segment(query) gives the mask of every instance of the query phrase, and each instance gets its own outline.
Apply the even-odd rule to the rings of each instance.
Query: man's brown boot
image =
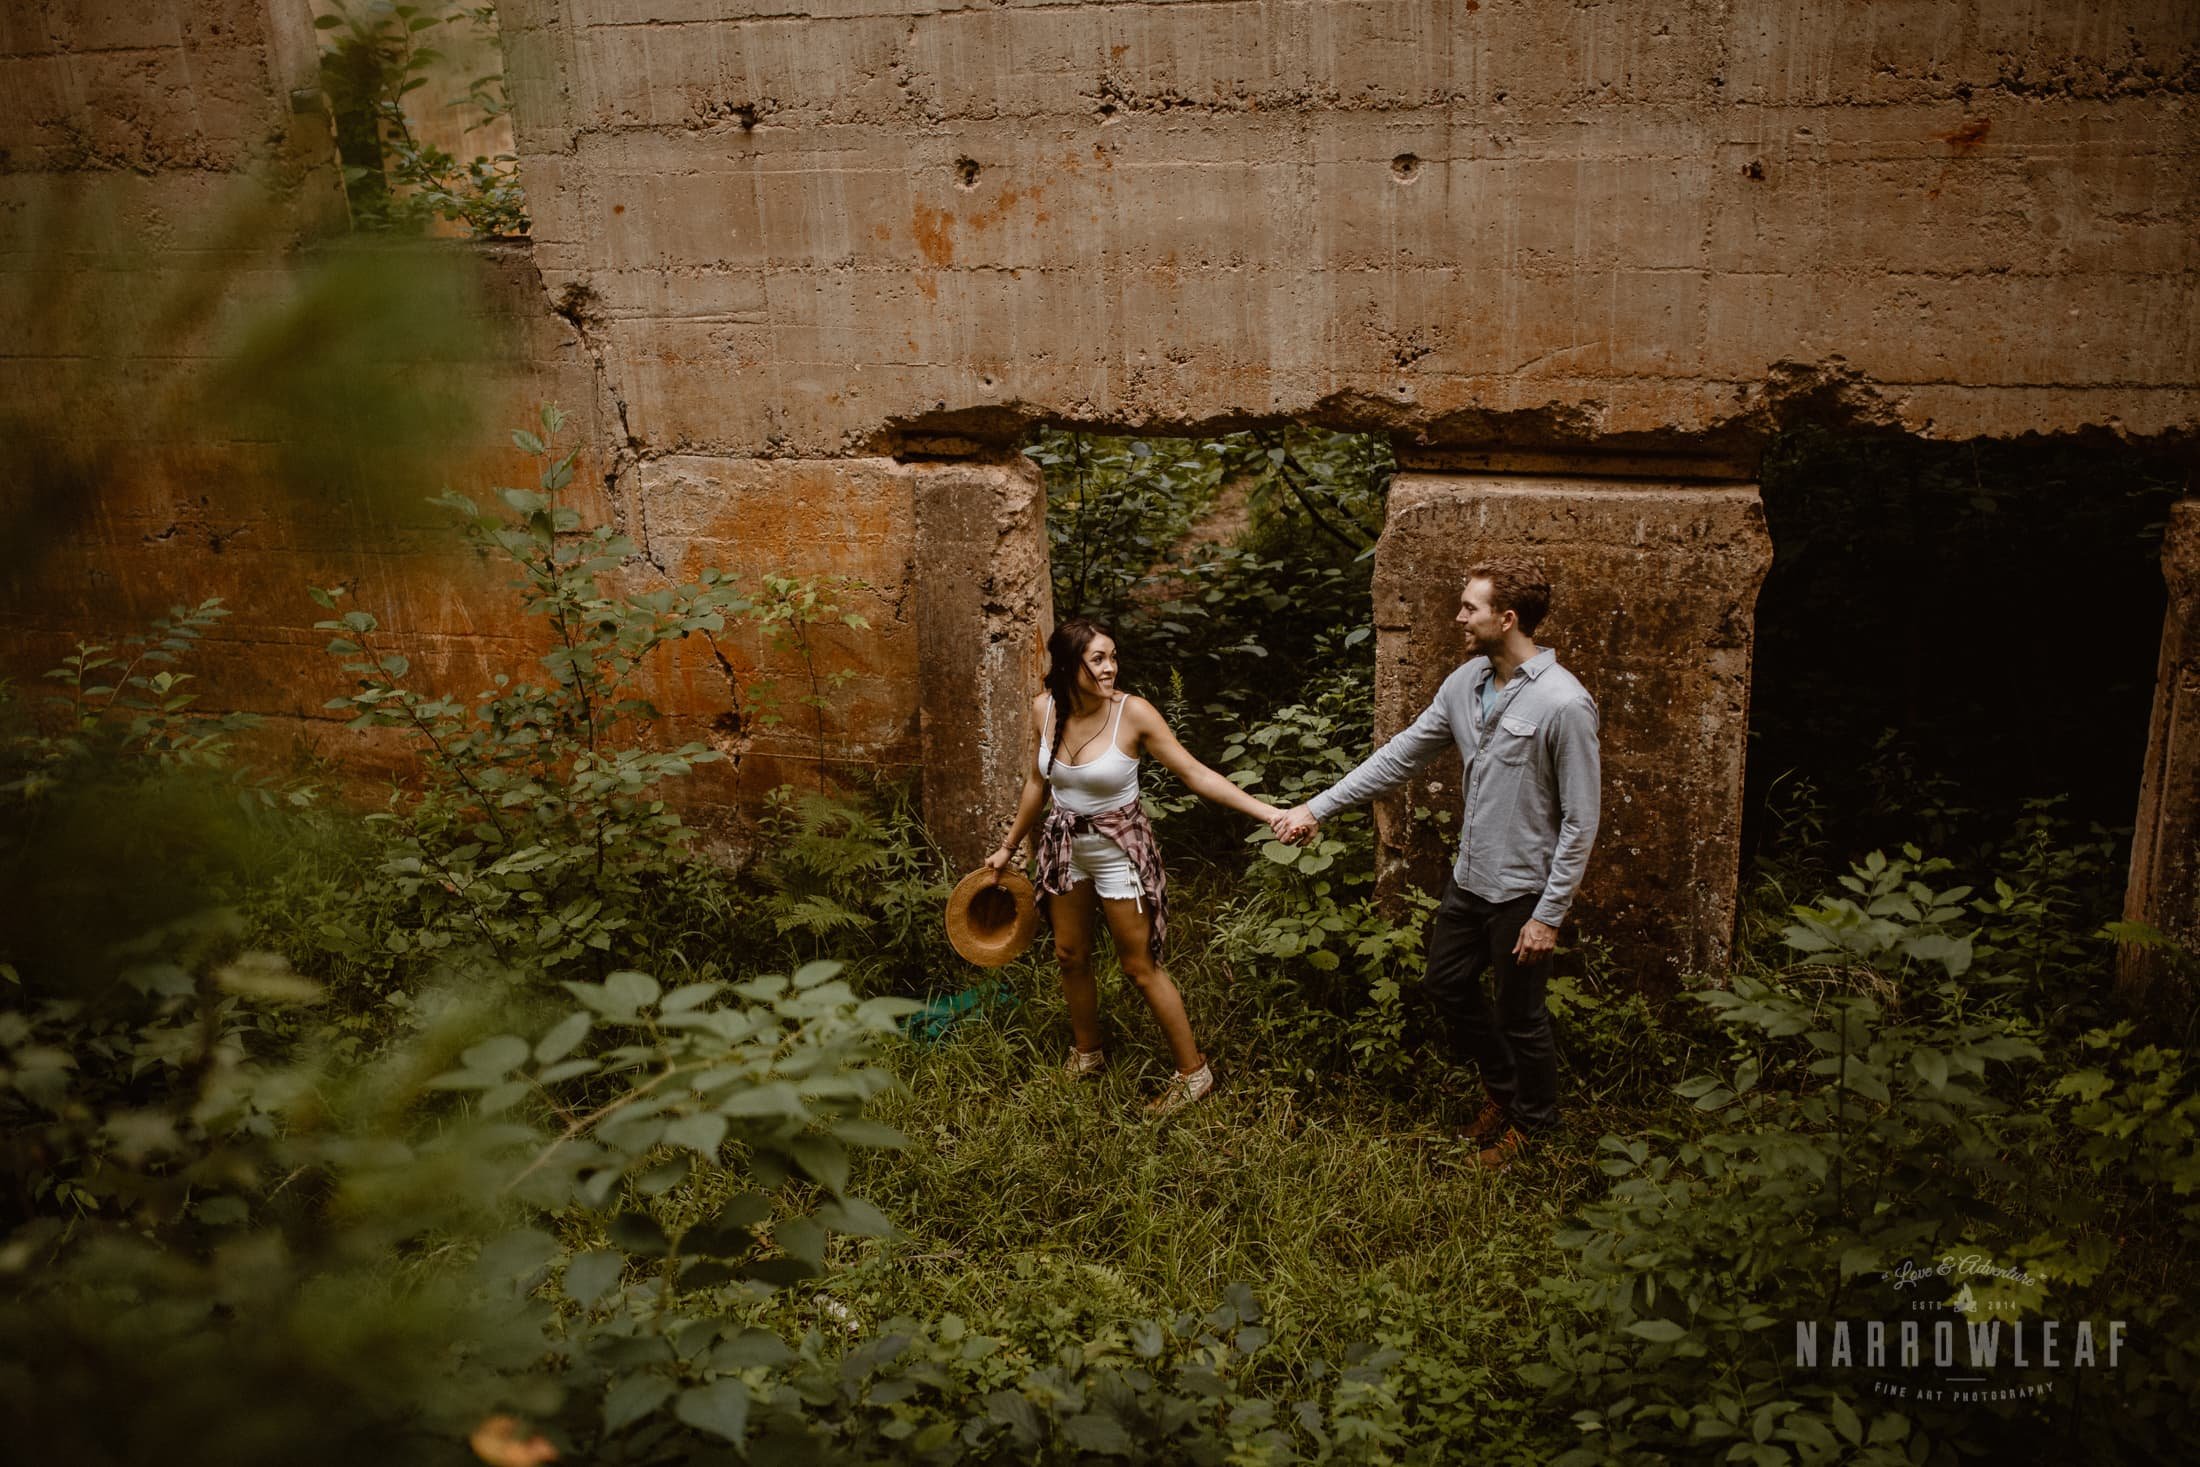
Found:
[[[1486,1098],[1484,1105],[1473,1122],[1460,1133],[1460,1138],[1480,1148],[1498,1137],[1508,1123],[1508,1112],[1505,1106],[1493,1098]]]
[[[1504,1169],[1526,1147],[1526,1137],[1518,1129],[1508,1127],[1492,1144],[1479,1152],[1475,1163],[1478,1169],[1492,1171]]]

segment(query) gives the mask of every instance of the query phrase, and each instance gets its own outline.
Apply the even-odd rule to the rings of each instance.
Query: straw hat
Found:
[[[950,943],[963,958],[979,967],[999,967],[1012,961],[1028,947],[1036,931],[1039,915],[1035,892],[1029,880],[1012,868],[1002,870],[998,885],[982,867],[963,878],[952,891],[946,904],[945,923]]]

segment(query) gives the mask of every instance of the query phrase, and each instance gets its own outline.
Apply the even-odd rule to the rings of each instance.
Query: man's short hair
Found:
[[[1492,609],[1497,612],[1514,611],[1522,633],[1532,636],[1549,609],[1551,590],[1546,572],[1540,562],[1526,557],[1504,556],[1479,562],[1468,571],[1466,580],[1486,579],[1492,587]]]

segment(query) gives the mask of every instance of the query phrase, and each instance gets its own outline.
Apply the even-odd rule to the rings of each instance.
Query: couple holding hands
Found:
[[[1281,811],[1192,758],[1150,701],[1119,691],[1115,640],[1086,617],[1065,622],[1049,636],[1046,691],[1034,700],[1031,752],[1014,823],[984,865],[998,874],[1035,832],[1035,886],[1047,905],[1074,1035],[1067,1071],[1088,1076],[1104,1065],[1092,947],[1104,920],[1126,974],[1152,1008],[1171,1049],[1177,1073],[1147,1111],[1163,1116],[1204,1098],[1215,1082],[1161,957],[1167,929],[1166,879],[1151,827],[1139,804],[1138,765],[1149,753],[1200,797],[1269,823],[1280,841],[1301,843],[1330,815],[1399,788],[1447,747],[1461,755],[1463,822],[1457,858],[1429,931],[1426,984],[1458,1056],[1476,1063],[1486,1091],[1485,1104],[1464,1134],[1482,1167],[1497,1168],[1557,1120],[1557,1073],[1545,992],[1555,942],[1589,857],[1599,818],[1598,714],[1587,690],[1532,638],[1551,601],[1547,577],[1535,561],[1499,557],[1474,566],[1461,589],[1457,616],[1467,655],[1415,722],[1309,803]]]

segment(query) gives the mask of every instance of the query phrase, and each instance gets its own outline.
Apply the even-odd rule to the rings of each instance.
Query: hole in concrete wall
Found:
[[[975,187],[981,172],[981,165],[975,160],[966,156],[958,159],[954,165],[958,187],[967,190]]]
[[[1396,156],[1392,161],[1391,172],[1395,180],[1402,183],[1410,183],[1417,178],[1421,168],[1421,160],[1413,154],[1405,153]]]
[[[2031,800],[2050,799],[2078,826],[2128,827],[2136,807],[2166,596],[2159,568],[2159,537],[2180,476],[2165,456],[2109,439],[1943,444],[1809,428],[1785,435],[1769,449],[1761,479],[1775,558],[1757,607],[1745,849],[1762,852],[1802,807],[1838,858],[1912,841],[1952,857],[2005,836]]]
[[[1056,620],[1091,615],[1113,629],[1121,650],[1123,687],[1160,705],[1192,754],[1223,772],[1258,773],[1262,797],[1292,804],[1318,790],[1333,774],[1316,770],[1319,745],[1363,751],[1372,739],[1372,554],[1395,461],[1386,438],[1293,426],[1209,436],[1136,438],[1047,429],[1024,449],[1046,473],[1051,570]],[[1149,766],[1144,787],[1165,811],[1172,851],[1188,847],[1220,862],[1242,864],[1246,820],[1199,802]],[[1293,780],[1318,773],[1321,781],[1296,795]]]

